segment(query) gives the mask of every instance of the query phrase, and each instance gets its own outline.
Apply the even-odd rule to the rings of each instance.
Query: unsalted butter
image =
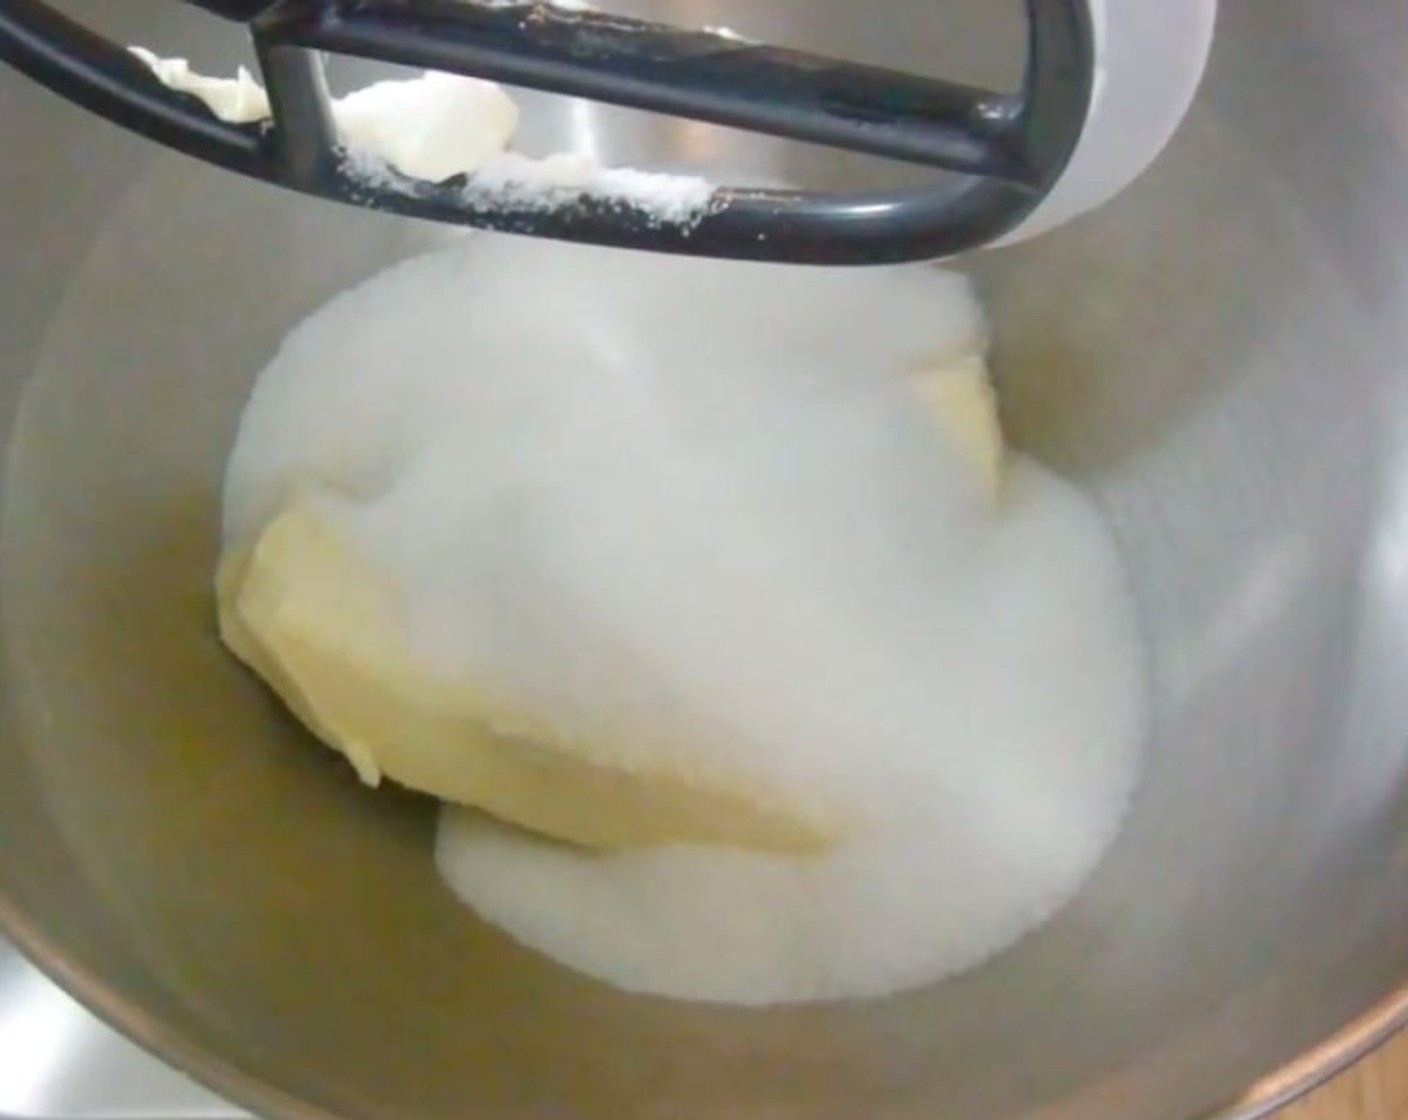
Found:
[[[409,647],[391,586],[318,512],[315,491],[305,485],[269,523],[249,547],[224,559],[217,580],[221,634],[227,645],[266,682],[319,738],[345,755],[363,781],[376,786],[384,778],[450,802],[474,807],[537,833],[591,848],[623,848],[669,843],[714,844],[790,853],[828,850],[847,836],[847,821],[809,818],[772,791],[754,788],[725,771],[624,768],[618,757],[535,720],[530,713],[509,712],[466,681],[438,677]],[[981,356],[964,355],[916,372],[913,385],[937,417],[939,432],[957,447],[996,499],[1003,449],[994,395]]]

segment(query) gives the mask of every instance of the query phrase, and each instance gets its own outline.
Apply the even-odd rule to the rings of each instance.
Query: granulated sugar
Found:
[[[1137,778],[1141,736],[1142,660],[1114,545],[1095,507],[1071,485],[1016,455],[996,497],[906,383],[906,372],[937,355],[981,350],[984,325],[965,281],[934,269],[826,270],[694,261],[473,234],[451,249],[398,266],[339,297],[296,329],[260,381],[245,417],[226,483],[226,548],[237,550],[256,536],[300,484],[316,481],[330,522],[395,586],[404,628],[429,674],[468,681],[567,734],[616,746],[621,765],[727,766],[763,791],[846,821],[845,838],[827,854],[797,857],[682,845],[595,853],[545,841],[469,810],[445,810],[436,854],[445,883],[478,915],[560,962],[630,990],[749,1004],[872,996],[931,982],[986,960],[1047,918],[1077,890],[1113,837]]]
[[[714,187],[702,178],[641,171],[636,169],[605,167],[590,157],[569,153],[540,159],[505,152],[481,165],[465,189],[466,199],[481,204],[495,203],[530,210],[549,210],[578,202],[584,198],[633,206],[660,222],[690,222],[705,214],[711,201]]]

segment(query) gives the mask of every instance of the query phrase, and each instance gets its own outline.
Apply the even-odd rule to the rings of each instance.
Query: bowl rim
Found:
[[[209,1048],[186,1039],[178,1029],[147,1013],[118,987],[72,959],[0,892],[0,930],[23,956],[76,1001],[110,1027],[147,1050],[153,1056],[238,1107],[283,1120],[352,1120],[351,1116],[279,1090]],[[1251,1083],[1231,1101],[1187,1120],[1261,1120],[1310,1093],[1377,1049],[1408,1026],[1408,983],[1407,979],[1378,1002],[1321,1041]]]
[[[1230,1104],[1205,1116],[1200,1120],[1261,1120],[1311,1093],[1381,1047],[1408,1026],[1408,982],[1404,982],[1373,1006],[1321,1041],[1257,1080]]]

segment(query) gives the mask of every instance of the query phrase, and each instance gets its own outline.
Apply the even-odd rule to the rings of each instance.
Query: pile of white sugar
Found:
[[[1110,535],[1088,499],[1040,466],[1014,456],[996,506],[903,382],[915,363],[975,345],[984,324],[965,281],[927,266],[848,271],[694,261],[475,234],[450,249],[400,265],[338,297],[296,329],[258,382],[230,465],[225,504],[227,548],[252,540],[300,484],[315,480],[338,527],[393,583],[414,648],[437,675],[475,679],[562,729],[675,759],[718,758],[796,803],[840,806],[856,828],[831,854],[801,858],[678,845],[601,855],[537,839],[468,810],[445,810],[436,854],[445,882],[479,915],[559,961],[632,991],[753,1004],[877,995],[930,982],[985,960],[1046,919],[1076,891],[1113,837],[1138,776],[1143,664],[1127,592]]]

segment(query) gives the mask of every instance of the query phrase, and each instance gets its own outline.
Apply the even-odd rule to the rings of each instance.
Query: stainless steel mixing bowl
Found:
[[[1408,5],[1398,0],[1226,0],[1211,77],[1195,114],[1167,156],[1137,188],[1095,218],[1034,245],[973,261],[998,323],[997,359],[1012,436],[1086,484],[1108,507],[1130,568],[1150,646],[1156,714],[1149,776],[1123,836],[1085,892],[1052,924],[976,974],[873,1004],[747,1013],[628,997],[557,968],[472,920],[438,885],[429,858],[431,807],[410,797],[366,792],[290,723],[217,646],[209,609],[219,478],[243,396],[283,330],[335,290],[445,233],[296,199],[154,151],[12,77],[0,75],[0,401],[6,428],[0,549],[5,660],[0,746],[0,921],[24,947],[91,1006],[167,1058],[257,1111],[303,1120],[467,1117],[1160,1120],[1257,1113],[1349,1060],[1408,1016],[1408,72]],[[995,0],[858,4],[671,1],[654,9],[955,73],[1008,66],[1017,13]],[[866,177],[872,170],[578,105],[551,105],[529,143],[570,142],[608,156]],[[215,25],[171,2],[69,4],[115,33],[224,69],[243,49]]]

